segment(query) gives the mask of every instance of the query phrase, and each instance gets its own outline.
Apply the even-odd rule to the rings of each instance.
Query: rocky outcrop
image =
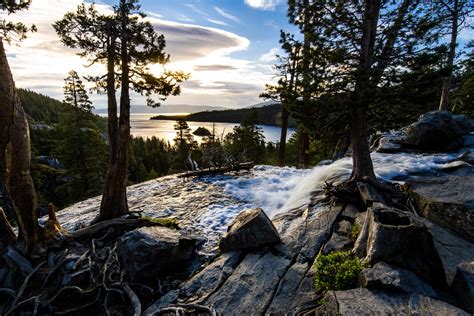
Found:
[[[382,261],[407,269],[415,273],[431,284],[445,285],[444,270],[443,265],[435,248],[432,237],[426,226],[422,223],[414,218],[409,216],[401,211],[376,203],[373,207],[369,208],[367,212],[367,217],[363,228],[354,246],[354,252],[361,257],[365,257],[365,260],[372,265]]]
[[[474,176],[443,176],[441,177],[426,177],[419,179],[408,181],[405,186],[409,193],[413,196],[420,211],[429,220],[442,226],[450,229],[465,238],[474,241],[474,200],[473,196],[474,188]]]
[[[373,289],[390,290],[399,291],[407,293],[415,293],[431,297],[437,297],[437,295],[431,286],[417,276],[413,272],[386,264],[385,262],[379,262],[371,268],[364,269],[361,273],[360,278],[360,283],[364,288]]]
[[[451,290],[456,297],[460,305],[466,310],[474,314],[474,261],[461,263],[457,268],[457,271],[455,277],[451,286]]]
[[[474,126],[473,122],[463,115],[453,115],[449,112],[445,111],[435,111],[422,114],[417,122],[413,123],[406,128],[405,135],[403,139],[403,146],[410,147],[431,151],[447,151],[445,150],[452,151],[459,149],[462,145],[461,136],[466,134],[474,130]]]
[[[455,151],[463,147],[468,147],[469,145],[463,136],[474,131],[474,121],[463,115],[454,115],[446,111],[433,111],[421,115],[418,121],[401,130],[383,134],[377,137],[371,148],[379,152],[393,153],[403,151],[422,151],[426,152],[439,151]]]
[[[170,291],[148,308],[144,315],[152,315],[157,309],[178,304],[200,304],[214,307],[217,312],[222,315],[267,314],[275,313],[280,314],[289,313],[308,302],[314,302],[316,293],[314,286],[314,273],[311,269],[318,253],[331,234],[333,225],[343,209],[339,206],[332,206],[326,203],[322,203],[317,206],[292,210],[273,219],[273,223],[281,239],[281,243],[270,247],[249,250],[245,253],[233,251],[222,254],[202,270],[180,285],[176,290]]]
[[[323,300],[323,305],[316,311],[322,315],[438,315],[442,316],[447,315],[469,315],[468,313],[450,304],[429,297],[416,294],[401,294],[377,290],[370,290],[361,288],[345,291],[329,291],[325,296]]]
[[[274,245],[281,241],[278,233],[271,221],[262,209],[251,209],[243,212],[238,215],[229,226],[227,232],[220,241],[219,247],[222,252],[226,252],[234,250],[251,249]]]
[[[142,279],[148,276],[153,276],[162,271],[173,267],[190,259],[193,255],[196,239],[191,237],[182,235],[179,231],[165,227],[156,226],[154,227],[144,227],[125,233],[119,240],[117,248],[117,252],[130,280]]]

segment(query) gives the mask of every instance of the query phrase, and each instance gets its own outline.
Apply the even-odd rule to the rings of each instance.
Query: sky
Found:
[[[190,80],[182,84],[181,96],[171,97],[164,103],[171,104],[206,105],[239,108],[262,102],[258,95],[264,91],[264,85],[276,81],[273,66],[276,62],[276,55],[279,51],[279,35],[280,29],[296,31],[288,23],[286,15],[286,0],[141,0],[142,9],[147,15],[158,33],[165,35],[167,46],[165,50],[171,57],[171,63],[166,66],[169,70],[182,70],[191,74]],[[38,33],[32,33],[24,42],[7,46],[7,55],[17,87],[26,88],[62,100],[64,80],[70,70],[75,69],[80,75],[99,74],[105,73],[105,65],[84,66],[88,63],[76,55],[77,51],[63,46],[51,25],[69,11],[74,11],[77,6],[86,0],[33,0],[29,10],[9,16],[9,20],[36,24]],[[97,109],[106,107],[105,95],[90,95]],[[97,3],[99,10],[108,10],[116,1],[104,0]],[[145,98],[133,93],[132,104],[145,105]]]

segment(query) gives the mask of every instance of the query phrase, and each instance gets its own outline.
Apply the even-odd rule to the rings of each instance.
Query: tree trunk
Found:
[[[363,19],[361,45],[359,64],[356,76],[355,87],[351,97],[351,135],[353,166],[351,180],[361,180],[365,178],[376,179],[370,154],[368,140],[367,113],[368,105],[376,85],[373,85],[370,80],[370,72],[373,65],[375,39],[380,9],[380,0],[367,0]]]
[[[456,47],[458,31],[458,26],[459,4],[459,0],[454,0],[452,14],[451,36],[450,40],[449,51],[448,57],[447,66],[449,73],[443,79],[443,83],[441,97],[439,106],[439,110],[447,110],[449,101],[449,93],[452,80],[453,69],[455,56],[456,52]]]
[[[281,134],[279,146],[278,159],[279,166],[284,166],[285,162],[286,141],[287,137],[287,133],[289,117],[289,112],[286,107],[286,106],[283,105],[282,115],[281,128]]]
[[[94,223],[119,217],[128,213],[127,191],[127,187],[130,128],[130,109],[129,86],[129,66],[128,43],[128,36],[127,32],[128,26],[128,15],[124,1],[122,0],[120,5],[121,7],[122,31],[120,38],[121,42],[121,81],[120,114],[118,127],[117,129],[116,110],[116,100],[115,102],[115,108],[109,99],[109,106],[113,107],[111,112],[109,108],[109,114],[115,115],[115,121],[109,117],[109,132],[111,131],[115,137],[111,138],[111,157],[109,163],[109,169],[107,174],[104,193],[102,199],[100,212],[99,216],[94,219]],[[112,66],[110,59],[109,66]],[[110,124],[114,124],[111,129]],[[115,93],[113,99],[115,101]],[[107,77],[112,81],[112,78]]]
[[[12,75],[9,67],[4,48],[2,39],[0,38],[0,80],[0,164],[1,180],[4,181],[7,196],[11,201],[13,209],[15,213],[19,228],[19,239],[25,243],[24,252],[29,253],[41,239],[41,231],[37,221],[36,210],[36,193],[30,172],[31,156],[29,129],[27,119],[19,100]]]
[[[303,98],[303,106],[308,108],[311,96],[310,85],[310,58],[311,50],[310,36],[311,30],[310,19],[309,0],[304,0],[304,22],[303,31],[304,35],[303,52],[303,67],[302,72]],[[304,126],[301,133],[300,161],[300,167],[307,167],[309,163],[309,136],[308,131]]]

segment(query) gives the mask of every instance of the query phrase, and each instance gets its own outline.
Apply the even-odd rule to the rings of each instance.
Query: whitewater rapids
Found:
[[[170,176],[152,180],[129,187],[128,192],[130,211],[138,211],[153,218],[166,217],[174,217],[182,228],[204,238],[202,253],[213,253],[218,240],[229,224],[244,209],[261,207],[270,218],[295,208],[304,207],[310,203],[311,193],[321,189],[325,181],[337,183],[348,178],[352,168],[352,158],[345,158],[329,164],[315,167],[311,169],[298,169],[290,167],[278,167],[262,165],[255,167],[248,172],[237,174],[209,176],[185,180]],[[402,182],[408,178],[423,174],[435,174],[447,163],[455,160],[456,154],[442,154],[428,155],[401,153],[397,154],[373,153],[372,157],[377,177],[383,180]],[[56,216],[65,229],[76,230],[81,222],[85,226],[97,214],[100,204],[100,197],[95,197],[78,203],[59,212]]]

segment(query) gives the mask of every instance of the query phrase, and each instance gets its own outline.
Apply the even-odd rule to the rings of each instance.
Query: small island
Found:
[[[193,133],[193,135],[198,136],[204,137],[209,136],[213,135],[212,134],[207,128],[203,127],[198,127]]]

